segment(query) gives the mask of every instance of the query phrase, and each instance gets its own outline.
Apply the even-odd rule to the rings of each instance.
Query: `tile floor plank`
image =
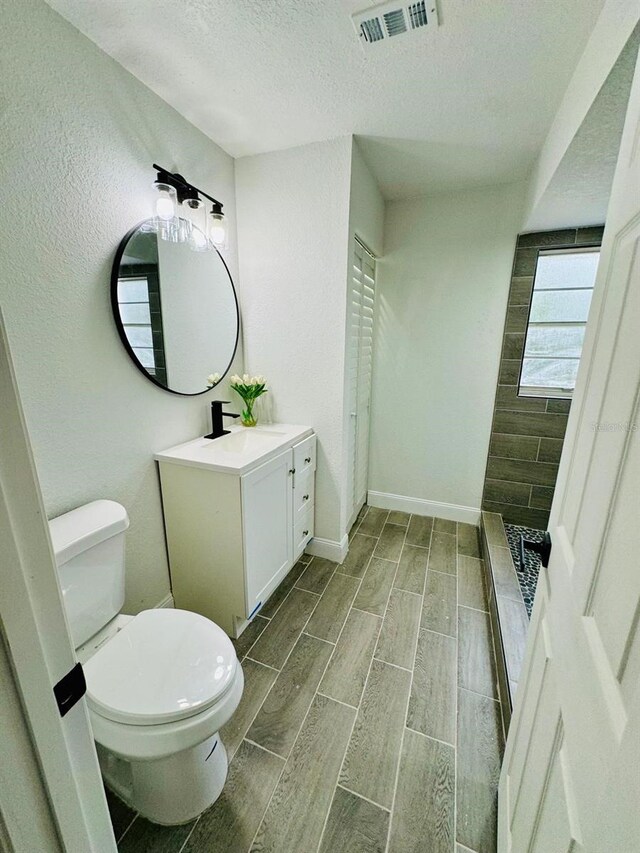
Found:
[[[459,634],[458,653],[458,682],[459,686],[491,698],[498,698],[497,685],[497,676],[494,663],[491,630],[488,613],[482,612],[464,607],[458,607],[458,630]]]
[[[229,721],[222,727],[220,734],[227,751],[228,760],[232,761],[233,757],[278,675],[278,671],[248,659],[242,663],[244,674],[244,691],[239,705]]]
[[[430,550],[428,566],[429,569],[454,575],[457,573],[456,562],[456,537],[457,536],[437,531],[433,533]]]
[[[301,853],[305,851],[315,851],[319,842],[334,793],[337,777],[350,735],[355,711],[328,698],[316,696],[279,781],[251,849],[255,853]]]
[[[312,635],[331,642],[336,642],[359,586],[360,582],[357,578],[336,573],[327,586],[306,628],[307,632]]]
[[[480,558],[479,533],[479,529],[475,525],[458,522],[457,527],[458,549],[458,553],[472,557]]]
[[[129,827],[136,816],[136,812],[123,802],[117,795],[112,792],[105,786],[105,794],[116,841],[118,841],[125,831]]]
[[[394,587],[406,590],[421,595],[423,594],[427,568],[428,552],[426,548],[405,544],[403,548],[396,575],[394,582]]]
[[[294,588],[264,631],[260,636],[251,651],[251,657],[259,662],[272,666],[278,669],[282,667],[289,653],[295,644],[309,617],[320,600],[316,595]]]
[[[456,522],[454,521],[440,518],[436,518],[434,522],[434,532],[441,532],[455,535],[457,531]]]
[[[413,668],[415,649],[421,614],[422,604],[422,597],[400,589],[392,589],[375,653],[376,658],[395,665],[409,669]]]
[[[407,528],[411,517],[409,513],[401,511],[393,510],[389,512],[387,520],[389,523],[398,524]]]
[[[343,563],[337,569],[338,572],[360,578],[364,575],[374,550],[377,543],[377,539],[369,536],[366,536],[356,533],[351,540],[347,557]]]
[[[469,607],[488,612],[488,605],[485,593],[484,578],[484,564],[482,560],[476,558],[459,555],[458,560],[458,604]]]
[[[397,568],[397,564],[386,560],[379,559],[374,556],[371,561],[362,581],[359,591],[353,603],[354,607],[380,616],[384,615]]]
[[[427,575],[421,621],[422,628],[456,637],[457,629],[457,585],[455,576],[432,571],[428,571]]]
[[[360,701],[382,622],[381,618],[358,610],[352,610],[347,619],[341,636],[318,691],[337,700],[356,707]]]
[[[260,611],[260,615],[270,618],[275,614],[305,569],[308,561],[304,562],[301,558],[294,565],[290,571],[269,598]]]
[[[410,521],[407,532],[407,544],[424,547],[429,547],[431,539],[434,522],[434,518],[429,516],[424,516],[412,515]]]
[[[179,851],[194,827],[195,821],[176,826],[161,826],[138,816],[131,826],[125,833],[118,845],[118,853],[175,853]]]
[[[373,660],[369,676],[340,776],[340,782],[347,788],[386,808],[391,808],[396,774],[411,678],[410,673],[379,661]]]
[[[312,559],[296,582],[296,587],[311,592],[318,594],[322,594],[334,573],[337,567],[336,563],[327,559],[319,557],[313,557]]]
[[[456,661],[456,639],[421,629],[419,637],[406,726],[423,734],[451,744],[455,743],[457,682]]]
[[[242,660],[269,623],[269,620],[261,615],[256,615],[242,633],[239,638],[232,638],[232,643],[234,646],[238,660]]]
[[[388,853],[451,853],[454,844],[455,762],[453,747],[438,742],[406,729],[401,757],[395,806],[392,820]]]
[[[478,853],[496,853],[497,790],[502,754],[502,741],[499,703],[460,688],[458,699],[457,813],[456,840]]]
[[[374,507],[370,507],[361,522],[357,532],[361,534],[372,536],[379,537],[388,516],[388,511]]]
[[[384,853],[388,834],[389,813],[338,786],[334,796],[319,853]]]
[[[286,663],[278,676],[248,732],[248,739],[285,758],[289,753],[305,717],[334,648],[328,643],[302,633]]]
[[[209,810],[202,815],[182,853],[247,853],[266,809],[284,766],[283,760],[244,740],[229,768],[229,774],[221,796]],[[147,848],[135,848],[137,853],[141,853]],[[149,853],[155,853],[156,848],[149,848]],[[179,846],[170,853],[178,853]]]
[[[407,529],[401,525],[391,524],[387,522],[384,526],[373,554],[378,558],[389,560],[395,562],[399,561]]]

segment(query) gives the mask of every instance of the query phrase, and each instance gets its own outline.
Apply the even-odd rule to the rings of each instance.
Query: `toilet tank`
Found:
[[[109,500],[97,500],[73,510],[50,521],[49,526],[65,608],[76,649],[113,619],[121,611],[124,601],[125,561],[125,533],[130,523],[124,506]]]

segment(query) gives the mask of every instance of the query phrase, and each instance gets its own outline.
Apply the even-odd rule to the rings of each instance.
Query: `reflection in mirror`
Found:
[[[238,307],[233,283],[225,263],[218,251],[194,252],[187,244],[162,241],[143,223],[123,240],[116,257],[112,278],[112,307],[120,336],[136,366],[155,383],[172,392],[187,395],[203,393],[207,390],[207,377],[215,372],[224,377],[230,366],[236,351],[239,327]]]

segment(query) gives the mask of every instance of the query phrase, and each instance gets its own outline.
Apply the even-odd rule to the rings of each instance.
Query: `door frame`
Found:
[[[52,688],[77,662],[65,615],[49,533],[46,514],[20,399],[2,312],[0,307],[0,512],[0,553],[2,557],[2,595],[0,599],[0,629],[21,703],[24,721],[31,734],[31,744],[23,745],[22,752],[25,762],[37,758],[40,780],[32,780],[31,795],[46,794],[58,835],[52,837],[51,828],[42,827],[48,844],[39,849],[55,850],[60,849],[75,853],[117,853],[85,700],[81,699],[61,718]],[[16,853],[28,850],[19,828],[32,806],[17,772],[14,786],[0,793],[5,828]],[[22,808],[5,808],[12,802],[22,804]]]

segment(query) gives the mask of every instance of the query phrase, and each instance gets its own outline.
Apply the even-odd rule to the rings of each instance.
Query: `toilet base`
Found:
[[[216,732],[212,737],[194,747],[164,758],[146,761],[129,761],[119,757],[97,744],[99,760],[102,774],[108,786],[128,805],[152,822],[164,825],[174,825],[186,823],[198,816],[215,802],[222,792],[226,780],[228,764],[226,750],[219,736]]]

